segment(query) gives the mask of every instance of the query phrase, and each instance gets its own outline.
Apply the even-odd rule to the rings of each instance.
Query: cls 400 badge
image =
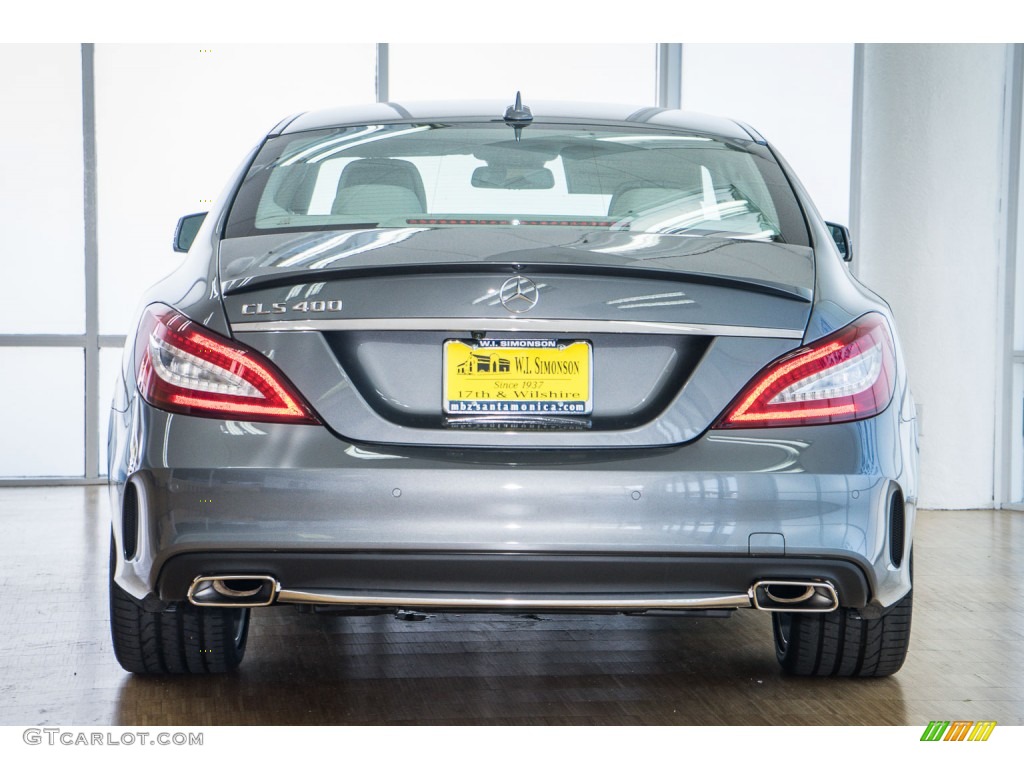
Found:
[[[288,312],[315,313],[336,312],[342,311],[342,300],[337,299],[333,300],[316,300],[312,301],[306,300],[300,301],[289,306],[288,302],[282,302],[264,303],[260,302],[243,304],[240,311],[244,315],[261,315],[282,314]]]

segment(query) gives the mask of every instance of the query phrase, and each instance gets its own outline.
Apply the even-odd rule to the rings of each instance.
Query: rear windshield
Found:
[[[265,143],[245,178],[230,212],[225,237],[277,232],[388,227],[480,227],[547,226],[595,228],[636,233],[702,235],[808,244],[806,225],[790,185],[767,149],[755,143],[649,129],[531,124],[519,136],[505,123],[481,124],[395,124],[354,126],[273,137]]]

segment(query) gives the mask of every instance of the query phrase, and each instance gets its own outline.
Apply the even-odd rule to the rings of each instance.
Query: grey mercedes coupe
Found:
[[[404,611],[726,616],[739,607],[772,612],[776,653],[782,668],[797,675],[888,676],[901,668],[910,638],[912,539],[918,476],[915,410],[889,305],[849,274],[850,232],[823,221],[790,168],[762,136],[744,123],[672,110],[589,104],[524,103],[385,103],[301,114],[281,121],[249,155],[209,213],[185,216],[174,237],[184,263],[146,293],[125,351],[108,433],[112,511],[110,613],[115,654],[134,673],[221,673],[243,658],[252,608],[290,605],[355,614]]]

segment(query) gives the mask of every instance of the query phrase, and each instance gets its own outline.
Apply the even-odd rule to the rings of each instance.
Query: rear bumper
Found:
[[[868,584],[861,567],[852,562],[808,558],[635,556],[614,553],[592,554],[556,553],[546,555],[433,553],[284,553],[262,552],[185,554],[170,558],[161,570],[156,589],[161,600],[172,601],[195,597],[189,592],[198,573],[207,577],[235,574],[269,576],[276,583],[271,600],[262,595],[254,603],[286,602],[364,607],[501,610],[612,611],[753,607],[752,585],[762,581],[799,580],[834,587],[842,606],[863,607],[868,601]],[[761,593],[760,602],[769,603]]]
[[[865,422],[816,428],[710,433],[689,444],[669,449],[579,452],[407,451],[353,446],[320,427],[235,423],[165,414],[143,405],[113,439],[114,532],[119,551],[115,579],[132,596],[182,600],[196,576],[249,573],[271,576],[286,591],[382,597],[413,596],[532,600],[536,611],[549,599],[605,600],[713,598],[745,594],[758,579],[800,579],[833,583],[842,606],[885,609],[911,588],[906,558],[895,567],[889,544],[888,501],[894,489],[909,481],[899,454],[865,450],[865,443],[899,445],[900,424],[890,411]],[[125,557],[122,506],[129,483],[139,509],[135,550]],[[905,549],[909,552],[913,522],[913,498],[907,503]]]

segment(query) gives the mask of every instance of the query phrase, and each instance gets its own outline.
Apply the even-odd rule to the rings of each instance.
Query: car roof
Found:
[[[509,103],[496,100],[459,100],[461,101],[385,102],[366,105],[343,106],[302,113],[282,121],[271,131],[271,135],[329,128],[335,126],[410,122],[458,122],[501,121]],[[731,119],[698,113],[657,107],[618,104],[560,101],[525,102],[537,123],[560,122],[601,125],[612,124],[663,127],[732,139],[765,141],[758,133],[744,124]]]

